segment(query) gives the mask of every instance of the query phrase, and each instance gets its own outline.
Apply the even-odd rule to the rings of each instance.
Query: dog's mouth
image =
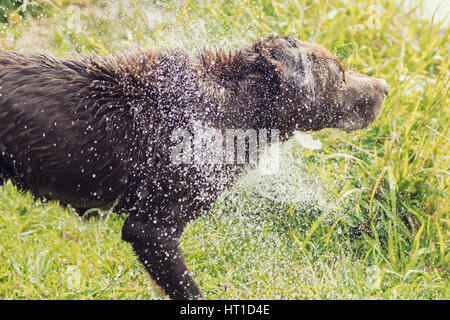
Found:
[[[344,131],[348,133],[354,131],[363,129],[369,126],[373,121],[368,121],[364,119],[358,118],[360,119],[353,118],[351,119],[343,119],[339,120],[336,126],[336,128]]]
[[[349,132],[362,129],[367,127],[374,122],[381,112],[382,107],[389,92],[389,87],[386,81],[381,79],[373,78],[363,75],[348,72],[346,81],[340,91],[338,102],[338,109],[335,115],[336,118],[334,127]]]

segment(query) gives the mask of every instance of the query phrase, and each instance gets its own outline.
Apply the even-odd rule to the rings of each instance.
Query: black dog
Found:
[[[93,56],[78,60],[55,59],[44,55],[25,55],[0,51],[0,184],[10,178],[19,189],[31,191],[36,197],[58,200],[64,205],[69,204],[82,214],[90,208],[113,208],[117,212],[130,213],[122,229],[122,238],[131,243],[138,257],[154,280],[171,299],[198,299],[204,296],[189,273],[179,246],[179,239],[186,224],[208,210],[220,192],[229,185],[242,169],[224,165],[217,170],[207,170],[188,162],[174,162],[170,156],[177,144],[172,138],[175,131],[181,128],[192,131],[195,125],[220,129],[278,129],[282,140],[287,138],[296,130],[317,130],[327,127],[354,130],[368,126],[379,113],[388,89],[384,81],[357,74],[345,73],[337,58],[320,46],[285,37],[271,36],[235,52],[205,51],[192,57],[181,50],[132,52],[104,57]]]

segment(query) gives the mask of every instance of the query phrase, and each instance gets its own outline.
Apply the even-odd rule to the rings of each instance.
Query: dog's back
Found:
[[[86,62],[80,61],[56,59],[42,55],[26,55],[0,51],[0,183],[9,178],[20,188],[32,191],[35,196],[51,199],[57,199],[79,208],[100,207],[114,201],[120,187],[120,176],[115,175],[113,168],[121,167],[115,163],[110,143],[104,140],[106,135],[91,112],[84,111],[87,107],[91,107],[93,98],[89,86],[92,81],[87,72]],[[110,183],[110,188],[105,189],[100,186]],[[112,184],[111,179],[117,179]]]

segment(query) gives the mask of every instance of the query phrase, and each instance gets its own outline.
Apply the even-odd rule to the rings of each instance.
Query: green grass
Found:
[[[269,33],[292,34],[303,40],[318,42],[334,52],[349,69],[386,79],[391,87],[381,117],[367,129],[348,134],[332,130],[324,130],[313,135],[323,143],[322,151],[303,150],[292,140],[284,146],[288,181],[299,188],[295,196],[311,192],[321,197],[296,198],[283,195],[283,183],[269,185],[277,192],[271,194],[260,192],[269,183],[261,178],[254,180],[253,185],[242,183],[222,195],[209,214],[188,226],[181,242],[189,265],[207,298],[228,299],[448,299],[450,294],[449,257],[449,170],[450,166],[449,135],[449,29],[422,19],[401,1],[277,1],[259,0],[237,1],[187,1],[175,4],[165,1],[54,1],[38,1],[41,18],[9,10],[6,23],[0,24],[0,48],[5,50],[38,51],[66,57],[93,52],[104,54],[129,47],[154,48],[165,46],[180,46],[193,51],[203,47],[234,47]],[[152,299],[161,297],[135,258],[129,245],[120,240],[120,232],[124,217],[110,215],[103,219],[83,221],[70,208],[65,210],[53,203],[45,205],[34,202],[29,194],[20,195],[10,183],[0,189],[0,299]]]

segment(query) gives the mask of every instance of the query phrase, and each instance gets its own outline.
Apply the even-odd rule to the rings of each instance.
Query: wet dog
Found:
[[[233,165],[223,165],[211,170],[189,161],[174,161],[172,156],[179,143],[173,133],[180,129],[191,132],[198,126],[223,130],[276,129],[281,140],[289,138],[295,130],[319,130],[323,128],[336,128],[348,131],[364,128],[374,121],[380,111],[389,89],[385,81],[345,71],[336,57],[319,45],[302,42],[290,37],[270,36],[233,52],[205,50],[193,56],[181,50],[136,51],[102,57],[94,55],[77,60],[58,59],[39,54],[27,55],[0,51],[0,184],[9,179],[20,189],[30,191],[34,196],[69,204],[81,214],[92,208],[108,208],[129,214],[122,229],[122,238],[131,244],[138,258],[163,292],[173,299],[199,299],[204,296],[189,272],[179,245],[179,239],[186,224],[208,210],[221,191],[232,183],[242,170]]]

